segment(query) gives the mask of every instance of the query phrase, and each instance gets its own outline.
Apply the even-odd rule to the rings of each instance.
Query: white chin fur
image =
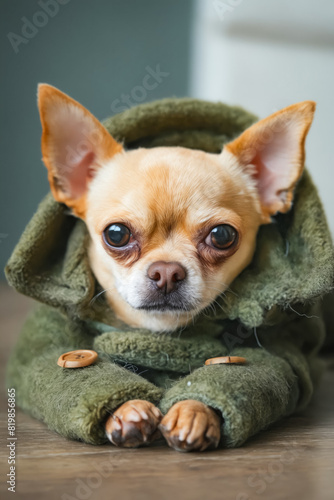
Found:
[[[176,330],[181,327],[184,327],[190,323],[191,323],[193,318],[195,314],[194,311],[184,312],[180,313],[176,311],[163,311],[159,312],[155,311],[141,311],[140,327],[147,329],[153,332],[171,332]]]

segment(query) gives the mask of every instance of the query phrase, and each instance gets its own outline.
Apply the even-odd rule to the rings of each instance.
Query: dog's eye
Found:
[[[222,224],[212,229],[205,241],[207,244],[221,250],[224,250],[229,248],[236,243],[238,236],[237,231],[231,226],[226,224]]]
[[[112,224],[106,228],[103,233],[106,244],[110,246],[117,247],[122,247],[128,244],[131,236],[131,232],[125,225],[121,224]]]

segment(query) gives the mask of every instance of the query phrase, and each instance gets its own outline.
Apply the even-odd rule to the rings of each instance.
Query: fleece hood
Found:
[[[210,318],[203,312],[190,327],[174,332],[155,333],[118,324],[103,295],[94,300],[100,289],[90,269],[87,255],[88,235],[84,222],[70,215],[66,207],[47,195],[23,234],[6,268],[7,280],[19,291],[45,303],[35,308],[25,323],[7,367],[7,385],[15,388],[17,405],[65,437],[95,444],[108,442],[104,428],[105,420],[124,402],[137,398],[157,404],[164,415],[176,402],[193,399],[212,407],[221,414],[221,446],[239,446],[254,434],[307,405],[321,373],[322,365],[317,355],[327,332],[333,331],[333,295],[327,293],[333,285],[333,248],[323,209],[307,170],[296,188],[293,210],[286,214],[277,216],[271,224],[260,227],[254,260],[235,280]],[[181,146],[219,153],[223,145],[238,135],[257,119],[240,108],[189,99],[169,99],[138,106],[105,121],[105,125],[112,135],[127,148],[165,146]],[[89,366],[72,370],[58,366],[57,360],[64,352],[92,348],[98,355],[97,361]],[[245,358],[246,364],[204,364],[208,358],[231,355]]]
[[[240,320],[248,329],[262,325],[273,311],[312,301],[332,290],[334,271],[333,247],[323,208],[309,173],[306,170],[296,189],[293,208],[286,214],[280,214],[273,218],[273,223],[261,227],[258,235],[257,248],[252,262],[232,284],[230,293],[219,299],[221,307],[215,318]],[[41,203],[14,250],[5,270],[8,282],[20,292],[48,305],[55,307],[72,316],[95,319],[97,307],[102,307],[91,301],[99,289],[89,266],[87,251],[89,237],[84,223],[70,214],[67,207],[56,202],[49,193]],[[238,107],[192,99],[166,99],[135,107],[105,120],[103,124],[115,139],[123,143],[126,150],[139,147],[180,146],[219,154],[224,144],[236,137],[257,120],[255,116]]]

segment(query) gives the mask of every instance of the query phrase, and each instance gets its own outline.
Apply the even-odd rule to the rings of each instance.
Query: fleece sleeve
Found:
[[[68,438],[81,440],[87,443],[100,444],[107,441],[104,430],[104,423],[108,415],[124,402],[131,399],[145,399],[157,404],[161,396],[161,390],[141,377],[105,359],[98,359],[95,364],[81,368],[66,369],[57,365],[58,357],[65,352],[78,349],[92,349],[94,336],[80,328],[80,324],[72,323],[58,312],[46,306],[41,306],[30,316],[24,326],[17,344],[9,360],[7,368],[7,386],[16,388],[17,405],[36,418],[45,422],[49,428]]]
[[[298,327],[288,325],[286,332],[268,331],[262,336],[264,347],[239,347],[232,350],[231,355],[245,357],[248,363],[242,365],[227,364],[203,366],[177,382],[166,392],[160,403],[161,410],[166,413],[172,405],[181,400],[190,399],[199,400],[222,413],[222,445],[229,447],[240,446],[250,437],[281,418],[305,407],[311,398],[314,383],[319,372],[319,366],[317,360],[315,342],[308,337],[307,331],[312,332],[311,336],[321,338],[323,326],[319,321],[309,319],[304,321],[304,326],[298,321]]]

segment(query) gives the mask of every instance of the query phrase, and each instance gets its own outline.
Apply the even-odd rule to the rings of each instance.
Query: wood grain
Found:
[[[284,420],[252,439],[242,448],[209,452],[184,454],[173,451],[162,442],[158,442],[148,448],[124,450],[109,445],[93,446],[65,439],[47,429],[45,425],[18,411],[17,416],[17,491],[15,498],[34,499],[114,499],[123,500],[172,499],[193,500],[205,498],[231,500],[272,499],[332,500],[334,496],[334,371],[327,371],[313,401],[307,411]],[[30,300],[17,294],[3,284],[0,288],[1,337],[0,366],[2,380],[8,353],[15,342],[25,317],[32,304]],[[5,475],[8,471],[6,440],[7,436],[6,403],[5,390],[1,391],[1,461],[2,465],[1,486],[1,498],[13,498],[7,490]]]

